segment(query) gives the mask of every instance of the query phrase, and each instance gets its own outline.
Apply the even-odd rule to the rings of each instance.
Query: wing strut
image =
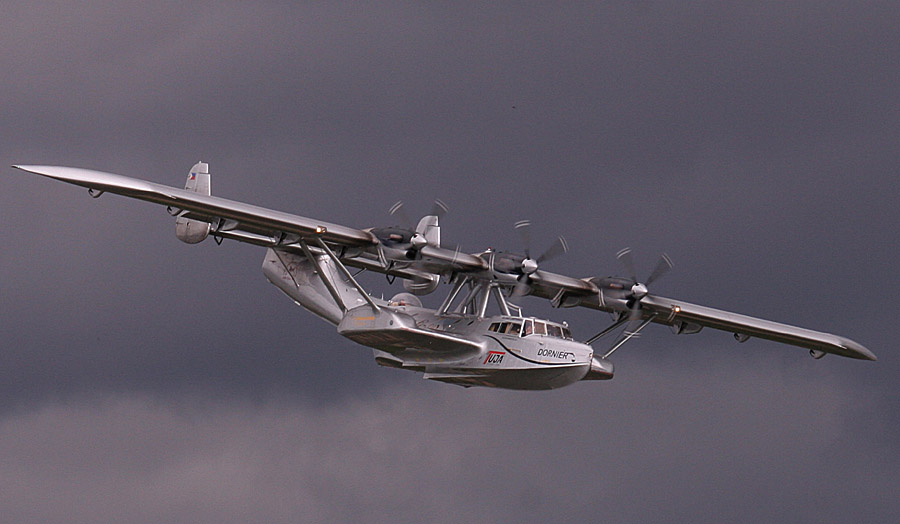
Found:
[[[503,315],[508,316],[512,316],[509,306],[498,285],[492,283],[491,288],[491,292],[495,298],[500,308]]]
[[[626,330],[623,337],[613,345],[613,347],[601,358],[606,359],[610,356],[620,347],[631,338],[635,336],[644,328],[652,322],[656,315],[651,315],[648,319],[644,320],[636,329],[630,331]]]
[[[311,252],[305,240],[300,240],[300,246],[306,256],[316,269],[316,271],[323,283],[340,309],[342,313],[346,313],[347,308],[330,279],[326,277],[317,259]]]
[[[446,314],[449,308],[460,292],[462,288],[466,283],[468,279],[467,277],[460,275],[457,276],[453,287],[450,293],[449,293],[440,307],[437,311],[437,315],[440,316]]]
[[[316,237],[316,241],[318,245],[332,260],[348,281],[354,285],[369,305],[377,312],[381,309],[355,279],[349,271],[340,260],[324,242],[321,237]]]
[[[627,315],[621,315],[619,319],[615,321],[612,325],[603,330],[599,333],[585,341],[585,344],[590,345],[601,338],[613,331],[620,326],[629,320]]]

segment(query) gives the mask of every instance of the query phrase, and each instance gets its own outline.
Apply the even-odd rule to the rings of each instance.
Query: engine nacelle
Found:
[[[403,287],[409,292],[415,295],[427,295],[434,291],[438,286],[440,282],[440,277],[436,275],[430,275],[430,278],[421,278],[417,277],[412,279],[403,279]]]
[[[210,224],[206,222],[189,219],[179,215],[176,219],[176,237],[183,242],[190,244],[196,244],[206,239],[210,231]],[[210,175],[208,169],[208,164],[199,162],[192,167],[187,179],[185,186],[185,190],[207,195],[210,195]]]
[[[210,224],[205,222],[189,219],[179,216],[176,220],[176,237],[183,242],[190,244],[196,244],[206,239],[210,231]]]

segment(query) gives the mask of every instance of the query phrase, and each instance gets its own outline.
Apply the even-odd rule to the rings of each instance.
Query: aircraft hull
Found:
[[[491,370],[484,374],[467,373],[463,374],[441,373],[435,372],[425,373],[424,378],[458,385],[466,387],[477,386],[516,390],[545,390],[556,389],[567,386],[584,379],[590,369],[590,364],[579,364],[570,366],[555,366],[551,368],[528,368],[497,370]]]

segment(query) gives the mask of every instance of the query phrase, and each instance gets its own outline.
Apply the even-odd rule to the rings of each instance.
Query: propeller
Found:
[[[668,255],[664,253],[660,255],[660,257],[654,269],[649,276],[644,282],[640,282],[637,277],[631,248],[629,247],[620,250],[617,254],[617,258],[624,266],[633,283],[630,289],[630,297],[638,301],[649,293],[648,286],[666,274],[674,265]]]
[[[523,296],[531,292],[531,275],[537,271],[542,263],[553,259],[567,252],[568,250],[568,245],[564,237],[559,236],[555,242],[540,255],[536,259],[531,257],[531,232],[530,234],[531,222],[528,220],[522,220],[515,223],[514,227],[520,233],[525,255],[517,269],[520,274],[517,278],[517,282],[511,294],[513,297]]]
[[[629,309],[628,314],[628,320],[623,336],[632,336],[636,335],[635,326],[642,318],[640,301],[649,294],[649,286],[668,272],[674,265],[666,253],[661,254],[656,266],[644,282],[640,282],[637,277],[631,248],[624,248],[617,253],[617,259],[622,263],[631,279],[631,285],[619,290],[600,291],[616,298],[625,298]]]
[[[414,227],[414,223],[406,212],[403,201],[396,202],[389,210],[389,214],[397,219],[398,224],[392,228],[381,228],[376,231],[376,235],[381,234],[378,238],[396,243],[408,242],[409,246],[405,253],[406,258],[413,260],[419,257],[419,251],[431,243],[439,245],[439,222],[449,211],[449,206],[439,199],[435,199],[430,214],[421,220]],[[429,217],[435,217],[437,220],[424,220]]]
[[[405,227],[413,231],[413,222],[410,217],[406,212],[403,201],[398,201],[389,208],[389,215],[397,217],[401,227]],[[439,199],[435,199],[429,216],[437,216],[439,219],[444,217],[449,212],[449,208],[446,203]]]

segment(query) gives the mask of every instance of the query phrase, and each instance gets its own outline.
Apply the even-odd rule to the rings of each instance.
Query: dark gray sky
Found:
[[[900,404],[896,276],[900,138],[900,7],[888,2],[785,2],[739,7],[713,2],[594,3],[578,5],[295,5],[289,2],[252,3],[3,2],[4,29],[0,36],[0,158],[5,163],[44,163],[96,168],[178,186],[195,161],[209,161],[217,195],[358,227],[385,225],[389,205],[402,198],[412,213],[426,211],[436,196],[451,204],[442,236],[466,250],[519,247],[512,223],[530,217],[537,249],[563,233],[573,250],[548,268],[577,276],[617,274],[616,250],[630,244],[647,272],[660,251],[668,252],[677,266],[653,291],[689,301],[844,335],[874,350],[877,364],[829,356],[817,362],[796,349],[755,339],[738,346],[726,332],[677,337],[659,326],[615,354],[616,379],[541,393],[506,392],[427,383],[415,374],[376,367],[370,354],[279,294],[261,275],[262,249],[233,243],[187,246],[175,240],[172,219],[159,207],[110,195],[93,201],[80,189],[8,169],[0,178],[0,456],[0,505],[11,522],[549,521],[602,519],[607,522],[888,522],[900,512]],[[609,321],[595,311],[553,311],[534,299],[530,311],[568,322],[585,339]],[[376,292],[397,292],[379,278],[365,281]]]

